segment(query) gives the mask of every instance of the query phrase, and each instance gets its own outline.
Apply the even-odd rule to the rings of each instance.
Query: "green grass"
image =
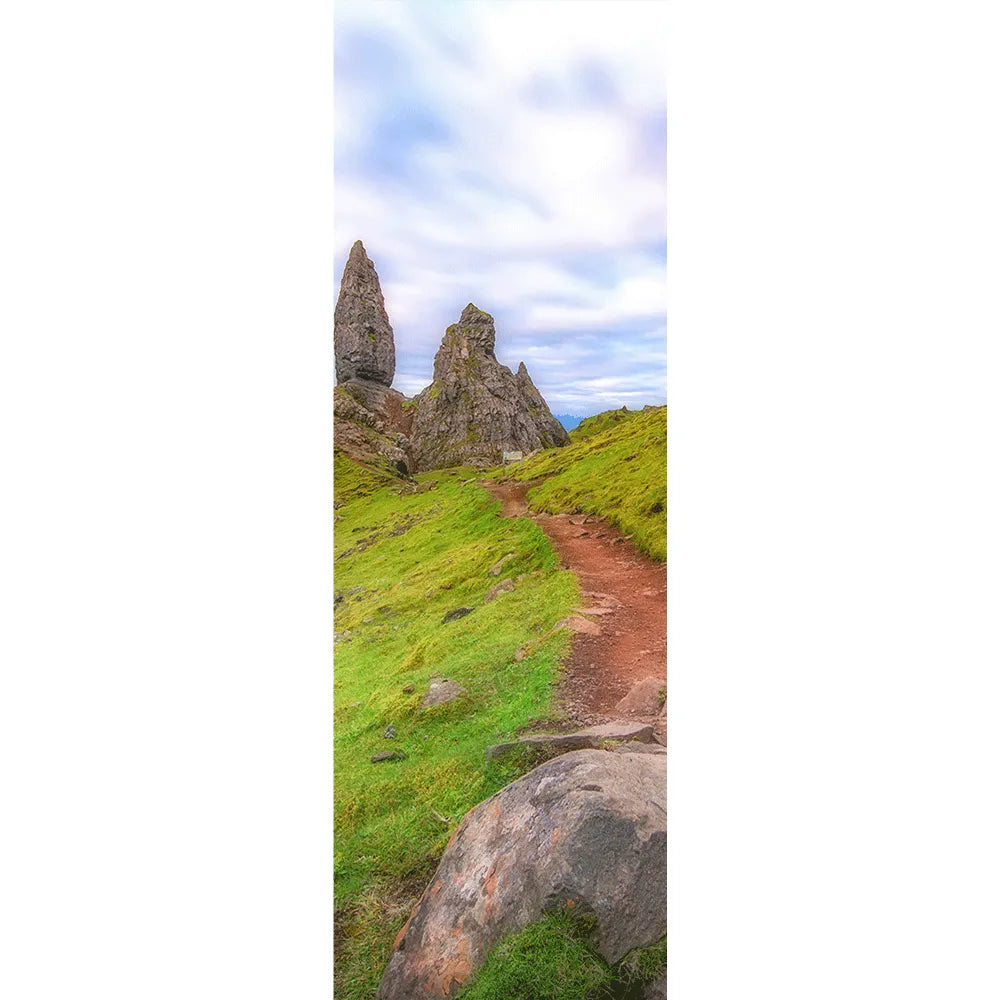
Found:
[[[457,995],[456,1000],[588,1000],[612,982],[611,970],[587,939],[588,923],[563,912],[552,914],[507,939],[494,948],[477,974]]]
[[[586,512],[603,517],[625,534],[633,536],[632,541],[641,550],[658,560],[665,560],[667,552],[667,407],[635,412],[611,411],[589,418],[570,434],[571,444],[561,448],[548,449],[524,462],[494,470],[496,477],[525,481],[545,477],[545,481],[528,492],[527,499],[531,508],[551,513],[566,511]]]
[[[598,1000],[640,997],[642,984],[659,976],[666,963],[666,941],[632,952],[615,966],[610,966],[598,953],[591,942],[592,918],[580,917],[566,910],[553,913],[506,939],[493,949],[478,972],[457,994],[456,1000]]]
[[[335,481],[334,506],[338,509],[358,499],[366,497],[385,486],[399,479],[387,472],[378,471],[362,466],[346,457],[343,453],[335,449],[334,454],[334,477]]]
[[[414,493],[400,480],[385,483],[340,455],[336,460],[335,590],[343,596],[336,606],[334,704],[336,988],[338,1000],[372,999],[396,934],[464,813],[521,773],[514,764],[485,765],[486,746],[513,737],[521,727],[551,715],[554,682],[570,641],[564,629],[541,639],[580,599],[575,575],[557,568],[557,558],[542,530],[527,519],[500,519],[498,503],[476,484],[463,484],[476,473],[469,469],[437,471],[417,477],[420,484],[437,483],[431,491]],[[462,685],[467,692],[454,702],[424,710],[420,705],[430,679],[437,673]],[[523,575],[513,591],[484,606],[482,596],[498,579]],[[507,552],[516,553],[499,578],[488,577],[488,568]],[[441,621],[446,612],[461,605],[476,610],[447,625]],[[405,755],[401,760],[372,764],[371,755],[389,749]],[[531,654],[515,664],[514,651],[535,639]],[[391,723],[396,738],[382,738]]]
[[[621,423],[631,420],[640,415],[644,411],[630,411],[622,409],[605,411],[599,414],[583,419],[580,423],[570,434],[572,440],[577,441],[591,437]]]

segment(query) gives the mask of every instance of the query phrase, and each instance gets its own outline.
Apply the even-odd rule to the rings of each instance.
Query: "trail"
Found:
[[[666,679],[667,580],[666,566],[644,555],[604,520],[591,515],[529,513],[525,496],[534,483],[513,482],[501,484],[485,481],[482,485],[502,503],[501,517],[531,517],[550,538],[564,566],[579,577],[582,594],[582,616],[598,634],[576,633],[558,692],[567,712],[577,721],[590,725],[622,716],[614,707],[638,681],[651,677]],[[659,713],[646,716],[662,742],[667,721]]]

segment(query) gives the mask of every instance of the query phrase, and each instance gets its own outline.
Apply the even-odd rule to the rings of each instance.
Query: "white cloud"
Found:
[[[589,378],[592,364],[635,366],[617,376],[621,393],[642,393],[659,402],[666,363],[661,346],[633,348],[628,334],[614,329],[665,314],[665,274],[640,249],[664,240],[666,212],[665,167],[643,155],[644,125],[665,113],[665,82],[657,35],[662,29],[662,4],[621,0],[567,5],[564,0],[440,5],[340,2],[336,8],[337,32],[361,29],[397,48],[401,67],[414,75],[398,93],[387,83],[337,74],[336,162],[352,164],[335,175],[335,242],[338,267],[356,238],[362,238],[381,273],[388,312],[397,335],[398,385],[407,394],[426,384],[442,333],[469,300],[504,318],[498,321],[498,357],[517,351],[540,370],[535,382],[557,410],[556,398],[611,399],[614,390]],[[420,101],[447,124],[447,140],[410,137],[395,179],[359,166],[380,108],[397,105],[403,118],[412,111]],[[573,270],[562,258],[587,253],[614,253],[617,273],[597,276]],[[602,362],[593,359],[574,333],[607,330]],[[588,66],[608,101],[581,98],[581,74]],[[546,88],[559,98],[552,103],[537,98]]]

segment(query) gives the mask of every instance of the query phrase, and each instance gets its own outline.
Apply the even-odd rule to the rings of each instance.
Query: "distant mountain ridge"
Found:
[[[576,428],[581,421],[586,418],[582,416],[565,415],[555,414],[555,419],[559,421],[567,432]]]

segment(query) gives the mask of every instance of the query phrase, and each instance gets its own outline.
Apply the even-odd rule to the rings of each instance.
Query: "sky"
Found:
[[[394,387],[409,396],[430,384],[434,357],[445,331],[470,301],[495,316],[498,360],[515,370],[522,360],[554,413],[586,416],[612,407],[666,403],[666,97],[662,3],[655,0],[506,0],[500,2],[434,3],[339,0],[335,6],[335,82],[334,212],[336,288],[353,241],[361,239],[378,272],[397,348]]]

